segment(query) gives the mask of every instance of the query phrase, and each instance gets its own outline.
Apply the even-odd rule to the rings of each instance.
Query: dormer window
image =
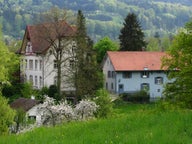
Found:
[[[26,51],[26,53],[32,53],[32,47],[31,42],[27,42]]]
[[[144,78],[148,78],[149,76],[149,71],[145,70],[146,71],[141,72],[141,77]]]

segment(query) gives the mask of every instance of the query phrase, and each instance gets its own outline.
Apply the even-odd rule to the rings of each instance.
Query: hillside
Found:
[[[32,24],[35,20],[35,14],[41,13],[50,9],[51,7],[56,6],[67,9],[77,12],[77,10],[81,9],[86,17],[87,23],[88,32],[91,37],[95,41],[105,36],[109,36],[111,38],[116,40],[118,39],[119,31],[122,26],[123,21],[126,16],[129,12],[133,12],[137,14],[142,26],[146,36],[153,36],[157,31],[162,35],[175,33],[179,27],[182,27],[192,16],[192,2],[189,0],[182,0],[184,1],[175,0],[113,0],[109,1],[105,0],[66,0],[24,0],[20,0],[16,1],[12,0],[5,0],[0,2],[0,22],[3,27],[3,31],[5,35],[12,36],[15,38],[22,38],[26,24]]]

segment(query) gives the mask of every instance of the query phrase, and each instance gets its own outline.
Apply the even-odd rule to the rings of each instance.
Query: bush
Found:
[[[98,90],[96,93],[96,97],[95,101],[96,103],[99,107],[96,114],[97,117],[105,118],[109,116],[112,112],[112,109],[113,105],[109,94],[106,90],[102,89]]]
[[[13,123],[15,114],[15,111],[11,109],[9,105],[8,104],[7,98],[6,100],[0,93],[0,135],[4,135],[8,133],[9,131],[9,126]]]
[[[12,129],[12,132],[15,133],[19,132],[22,128],[23,127],[25,127],[26,121],[26,112],[22,109],[21,108],[16,110],[16,114],[14,120],[15,124],[15,128],[13,125]]]
[[[124,93],[119,96],[125,101],[135,102],[138,103],[138,102],[141,103],[149,102],[150,98],[149,94],[145,91],[144,90],[140,90],[142,91],[138,91],[133,93]]]
[[[49,94],[48,93],[49,89],[47,87],[43,87],[41,90],[34,90],[34,94],[37,99],[41,101],[44,101],[45,96]]]
[[[53,98],[57,101],[61,100],[60,99],[60,97],[57,92],[57,86],[55,85],[51,85],[48,90],[48,96]]]

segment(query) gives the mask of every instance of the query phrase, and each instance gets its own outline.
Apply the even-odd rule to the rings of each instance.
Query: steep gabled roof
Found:
[[[59,22],[51,23],[47,23],[35,25],[30,25],[26,26],[25,34],[23,40],[22,46],[20,50],[19,49],[19,53],[24,53],[26,45],[27,44],[26,41],[30,41],[32,45],[32,49],[34,53],[42,53],[46,51],[50,46],[53,43],[50,43],[54,41],[59,37],[71,37],[75,35],[76,31],[75,27],[74,26],[70,26],[66,21],[57,21]]]
[[[151,70],[153,71],[158,70],[162,70],[161,67],[162,62],[161,61],[162,57],[166,55],[165,54],[164,52],[148,52],[144,51],[136,52],[114,52],[108,51],[107,54],[111,61],[114,67],[115,71],[141,71],[145,69]]]
[[[13,102],[10,104],[11,108],[16,109],[20,109],[20,108],[24,110],[25,111],[27,111],[36,105],[40,103],[40,101],[32,99],[22,98],[18,98],[20,99],[17,99]]]

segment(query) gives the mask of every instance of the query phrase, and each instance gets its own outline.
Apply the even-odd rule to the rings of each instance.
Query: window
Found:
[[[27,82],[27,75],[25,73],[24,78],[24,82]]]
[[[25,59],[25,66],[26,70],[28,67],[27,63],[28,63],[27,59]]]
[[[115,78],[115,71],[112,71],[112,78]]]
[[[29,77],[29,80],[32,84],[33,86],[33,76],[31,74]]]
[[[35,60],[35,70],[39,69],[38,68],[38,60]]]
[[[38,79],[36,75],[35,77],[35,86],[39,85],[38,84]]]
[[[32,70],[33,68],[33,60],[29,60],[29,69]]]
[[[148,91],[149,89],[149,84],[147,83],[142,83],[141,86],[141,90]]]
[[[111,89],[113,89],[113,83],[111,83]]]
[[[132,73],[130,72],[123,72],[123,78],[131,78],[132,77]]]
[[[31,42],[28,42],[26,48],[26,53],[31,53],[32,51],[32,47]]]
[[[39,65],[39,69],[42,70],[42,60],[40,60]]]
[[[57,69],[58,65],[57,66],[57,62],[58,61],[54,60],[54,69]]]
[[[159,84],[157,85],[163,84],[163,77],[155,77],[155,84]]]
[[[108,71],[108,78],[111,78],[111,71]]]
[[[54,85],[57,85],[57,76],[55,76],[54,79]]]
[[[144,71],[141,73],[141,77],[144,78],[149,78],[149,71]]]
[[[42,77],[40,75],[39,80],[39,84],[41,88],[42,85]]]

